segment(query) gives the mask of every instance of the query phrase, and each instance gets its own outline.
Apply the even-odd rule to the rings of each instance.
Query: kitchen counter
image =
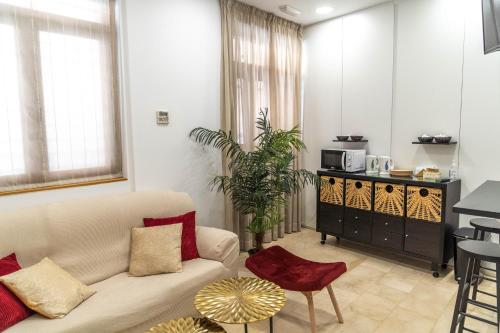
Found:
[[[338,171],[331,170],[327,169],[318,169],[318,175],[323,175],[341,177],[346,177],[351,179],[368,180],[377,180],[387,182],[391,182],[401,184],[406,184],[419,186],[443,187],[449,184],[455,183],[460,181],[459,179],[453,180],[448,179],[450,178],[443,178],[440,180],[424,180],[423,178],[411,177],[406,177],[386,175],[381,175],[377,174],[373,175],[364,173],[366,172],[353,173]]]

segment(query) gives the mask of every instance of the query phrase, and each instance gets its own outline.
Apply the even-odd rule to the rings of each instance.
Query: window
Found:
[[[114,0],[0,0],[0,192],[5,192],[42,187],[117,178],[122,176],[121,140],[117,80],[114,17]]]

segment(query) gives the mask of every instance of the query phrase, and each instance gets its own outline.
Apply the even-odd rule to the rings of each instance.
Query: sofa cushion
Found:
[[[83,284],[61,268],[48,258],[44,258],[39,263],[4,276],[0,277],[0,281],[24,302],[31,309],[49,318],[62,318],[73,309],[96,292]]]
[[[144,276],[163,273],[174,273],[182,271],[181,252],[181,244],[182,224],[161,226],[154,228],[132,228],[132,234],[131,255],[129,273],[134,276]]]
[[[0,332],[31,315],[31,310],[24,305],[18,298],[1,283],[0,284]],[[1,259],[0,260],[0,276],[8,275],[21,269],[16,259],[16,255],[13,253],[6,257]]]
[[[147,227],[151,227],[174,224],[182,223],[182,261],[192,260],[199,257],[196,240],[196,227],[195,218],[197,212],[194,211],[178,216],[163,218],[144,218],[144,225]]]
[[[50,333],[69,332],[119,332],[138,325],[174,309],[181,300],[188,299],[193,299],[198,290],[213,281],[225,278],[233,274],[220,262],[203,259],[194,259],[183,264],[183,272],[179,274],[162,274],[143,277],[131,277],[126,273],[122,273],[90,286],[98,292],[71,312],[65,318],[58,320],[51,320],[35,315],[6,330],[5,333],[46,332]]]

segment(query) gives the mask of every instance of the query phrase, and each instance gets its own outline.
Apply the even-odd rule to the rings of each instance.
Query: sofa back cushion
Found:
[[[154,217],[175,216],[194,210],[193,202],[186,193],[152,191],[150,192],[137,192],[56,203],[34,208],[0,213],[0,257],[15,252],[21,265],[25,267],[35,264],[43,258],[48,257],[84,284],[91,284],[128,270],[130,251],[131,227],[143,227],[143,217]]]

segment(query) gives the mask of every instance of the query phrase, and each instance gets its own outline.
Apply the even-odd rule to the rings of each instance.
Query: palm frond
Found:
[[[222,130],[215,131],[200,127],[197,127],[190,132],[189,137],[199,144],[206,146],[211,146],[217,149],[224,151],[228,157],[237,159],[240,155],[244,153],[240,146],[237,142],[233,140],[231,132],[227,133]]]

